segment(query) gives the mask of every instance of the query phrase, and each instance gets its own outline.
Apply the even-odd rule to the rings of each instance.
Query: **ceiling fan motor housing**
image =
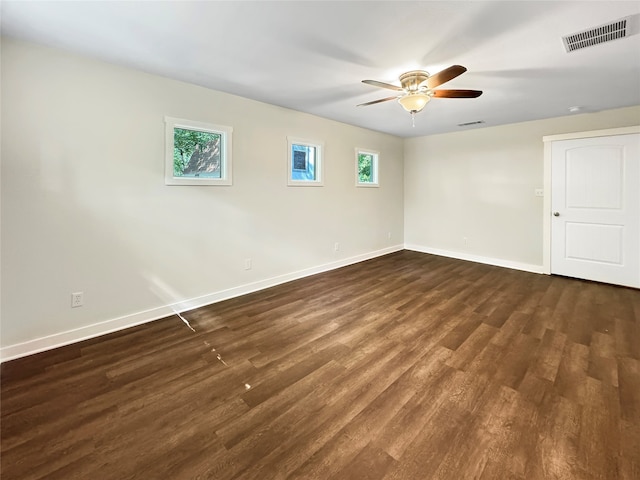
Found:
[[[410,71],[400,75],[399,79],[403,88],[409,91],[416,91],[420,90],[421,84],[427,80],[430,76],[428,72],[419,70]]]

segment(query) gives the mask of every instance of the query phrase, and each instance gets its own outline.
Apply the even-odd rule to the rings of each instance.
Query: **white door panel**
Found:
[[[571,208],[622,209],[624,168],[624,150],[621,146],[609,147],[598,146],[594,147],[579,147],[566,150],[566,178],[572,180],[566,183],[566,207]]]
[[[566,243],[566,259],[580,260],[618,265],[623,265],[623,241],[624,227],[620,225],[608,225],[570,222],[565,222]]]
[[[629,286],[640,287],[640,134],[625,135],[557,141],[552,143],[552,182],[551,203],[553,214],[552,220],[551,273]]]

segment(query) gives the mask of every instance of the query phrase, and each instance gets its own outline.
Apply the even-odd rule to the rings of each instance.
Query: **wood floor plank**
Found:
[[[494,337],[498,330],[494,327],[481,323],[465,340],[457,349],[447,364],[455,368],[463,370],[467,369],[475,357],[480,355],[492,338]]]
[[[619,383],[620,411],[622,420],[634,423],[640,422],[640,361],[629,358],[620,358],[618,361],[618,377]]]
[[[546,329],[535,355],[534,361],[529,370],[530,373],[540,378],[553,382],[555,381],[562,357],[566,341],[566,335],[557,331]]]
[[[447,402],[442,407],[438,408],[430,418],[433,424],[442,425],[436,429],[428,425],[423,428],[407,448],[399,461],[391,467],[383,478],[387,480],[394,480],[422,478],[427,475],[432,476],[443,461],[448,451],[459,448],[465,441],[465,433],[472,421],[471,413],[452,404]]]
[[[339,359],[348,354],[349,349],[340,344],[334,346],[311,355],[304,360],[283,371],[273,378],[268,382],[262,382],[242,394],[242,399],[252,408],[258,405],[316,370],[321,366],[335,358]]]
[[[589,349],[584,345],[567,341],[565,345],[554,384],[556,390],[558,394],[566,397],[579,404],[585,399],[589,354]]]
[[[336,475],[346,466],[342,463],[348,463],[349,459],[358,456],[360,451],[366,447],[370,439],[378,437],[397,413],[418,391],[422,391],[430,378],[428,366],[433,363],[427,355],[423,355],[409,364],[413,366],[403,373],[360,412],[335,436],[328,442],[297,470],[293,474],[301,478],[329,478]],[[340,452],[339,456],[334,454]]]
[[[484,480],[635,480],[640,478],[640,291],[574,279],[528,273],[408,251],[402,251],[183,313],[189,325],[176,315],[119,332],[2,364],[0,374],[0,475],[3,480],[148,479],[284,480],[369,479],[429,480],[478,478]]]
[[[540,406],[547,396],[553,392],[553,382],[539,377],[533,374],[528,371],[522,381],[518,389],[519,392],[530,402],[538,406]]]
[[[623,420],[620,423],[620,443],[621,450],[619,458],[620,466],[620,473],[619,478],[628,480],[640,478],[640,449],[636,447],[640,444],[640,430],[637,423],[630,422]]]
[[[480,325],[484,317],[481,315],[471,313],[467,315],[458,315],[456,325],[449,334],[444,337],[440,343],[442,346],[451,350],[457,350]]]
[[[551,394],[546,397],[539,411],[538,423],[530,427],[536,429],[538,437],[532,459],[527,465],[525,478],[540,479],[554,478],[553,479],[571,480],[585,477],[578,465],[578,440],[582,410],[581,406],[559,395]]]
[[[273,401],[266,402],[255,409],[250,410],[250,423],[244,422],[237,429],[234,421],[215,431],[222,440],[228,452],[218,470],[221,478],[246,477],[244,471],[259,463],[270,454],[282,439],[294,436],[311,415],[316,415],[326,404],[325,396],[319,394],[331,380],[344,370],[333,361],[323,365],[306,378],[293,385],[286,391],[273,398]]]
[[[456,477],[465,478],[480,478],[484,471],[489,460],[498,460],[505,472],[519,476],[523,476],[528,454],[518,449],[518,445],[521,440],[526,427],[531,424],[535,411],[532,405],[522,399],[517,392],[509,388],[496,386],[490,395],[485,395],[485,402],[479,408],[466,434],[470,441],[464,442],[460,449],[450,449],[432,478],[442,480]]]
[[[450,357],[452,352],[444,347],[432,350],[426,358],[425,367],[428,371],[429,378],[428,383],[422,391],[413,396],[405,403],[388,423],[378,437],[377,442],[392,458],[399,460],[407,447],[418,435],[428,420],[429,414],[437,411],[437,406],[442,404],[449,395],[451,385],[454,380],[456,370],[445,365],[445,361]]]
[[[341,429],[347,424],[395,377],[388,373],[393,371],[393,365],[398,365],[400,348],[385,351],[376,359],[367,358],[367,362],[352,371],[346,371],[335,377],[344,380],[338,390],[330,384],[322,385],[310,395],[310,400],[295,407],[294,412],[300,411],[306,416],[287,436],[279,438],[275,444],[269,445],[271,451],[252,464],[246,466],[240,477],[244,479],[285,478],[303,464]],[[237,455],[244,459],[246,455],[244,445],[238,445]],[[370,388],[371,382],[375,379],[381,380],[374,388]],[[314,411],[313,405],[319,403],[320,407]],[[288,416],[281,421],[289,421]]]
[[[640,360],[640,342],[636,341],[640,334],[640,320],[630,321],[619,318],[615,318],[614,335],[616,351],[619,356],[632,358],[636,360]]]
[[[617,389],[607,384],[589,377],[586,380],[586,394],[588,398],[584,403],[581,413],[582,417],[580,423],[581,427],[578,439],[578,461],[580,466],[592,479],[604,479],[619,476],[620,468],[617,458],[617,452],[621,451],[619,432],[619,421],[620,415]],[[600,439],[607,439],[606,443],[601,443]],[[604,455],[600,451],[605,450]]]
[[[305,429],[300,436],[297,432],[291,432],[285,437],[281,437],[281,443],[275,450],[272,442],[269,446],[272,450],[268,457],[279,456],[282,460],[277,463],[279,467],[277,471],[260,471],[263,467],[268,469],[273,467],[271,460],[265,465],[262,460],[242,474],[242,478],[269,478],[283,471],[291,472],[297,469],[335,437],[335,435],[358,415],[373,401],[391,385],[413,364],[406,360],[421,354],[415,350],[406,350],[400,346],[383,352],[377,358],[365,357],[365,363],[352,370],[346,370],[340,377],[345,379],[340,390],[327,395],[324,389],[328,385],[321,385],[322,390],[315,391],[313,395],[327,402],[323,409],[305,421]],[[295,455],[291,456],[291,445],[297,445]],[[242,461],[246,460],[246,454],[242,453]],[[299,407],[307,409],[305,404]],[[311,431],[312,435],[304,434]],[[247,450],[243,447],[240,452]],[[370,383],[375,379],[375,384]]]
[[[510,346],[506,348],[506,353],[500,357],[499,367],[491,379],[500,384],[511,388],[517,390],[520,384],[523,380],[531,364],[531,361],[535,354],[539,343],[538,339],[524,335],[518,335]]]
[[[359,452],[357,456],[336,474],[330,478],[334,480],[354,479],[363,480],[378,480],[382,479],[391,466],[395,463],[395,460],[382,449],[372,446],[370,442]]]

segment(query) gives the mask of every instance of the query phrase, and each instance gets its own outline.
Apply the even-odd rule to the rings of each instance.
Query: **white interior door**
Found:
[[[619,135],[558,141],[552,142],[551,178],[552,182],[551,201],[552,216],[551,227],[551,273],[621,285],[640,288],[640,134]]]

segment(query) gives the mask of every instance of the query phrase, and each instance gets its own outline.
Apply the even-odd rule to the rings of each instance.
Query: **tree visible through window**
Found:
[[[174,128],[174,176],[181,177],[190,177],[221,178],[221,144],[222,138],[221,134],[217,133],[204,132],[179,128]]]
[[[378,152],[367,151],[359,149],[356,149],[356,185],[361,186],[378,186]]]
[[[166,132],[165,183],[169,185],[232,185],[232,127],[210,124],[202,122],[169,117],[165,117]]]
[[[360,183],[368,183],[372,181],[372,173],[373,159],[373,155],[368,153],[360,153],[358,157],[358,179]]]

